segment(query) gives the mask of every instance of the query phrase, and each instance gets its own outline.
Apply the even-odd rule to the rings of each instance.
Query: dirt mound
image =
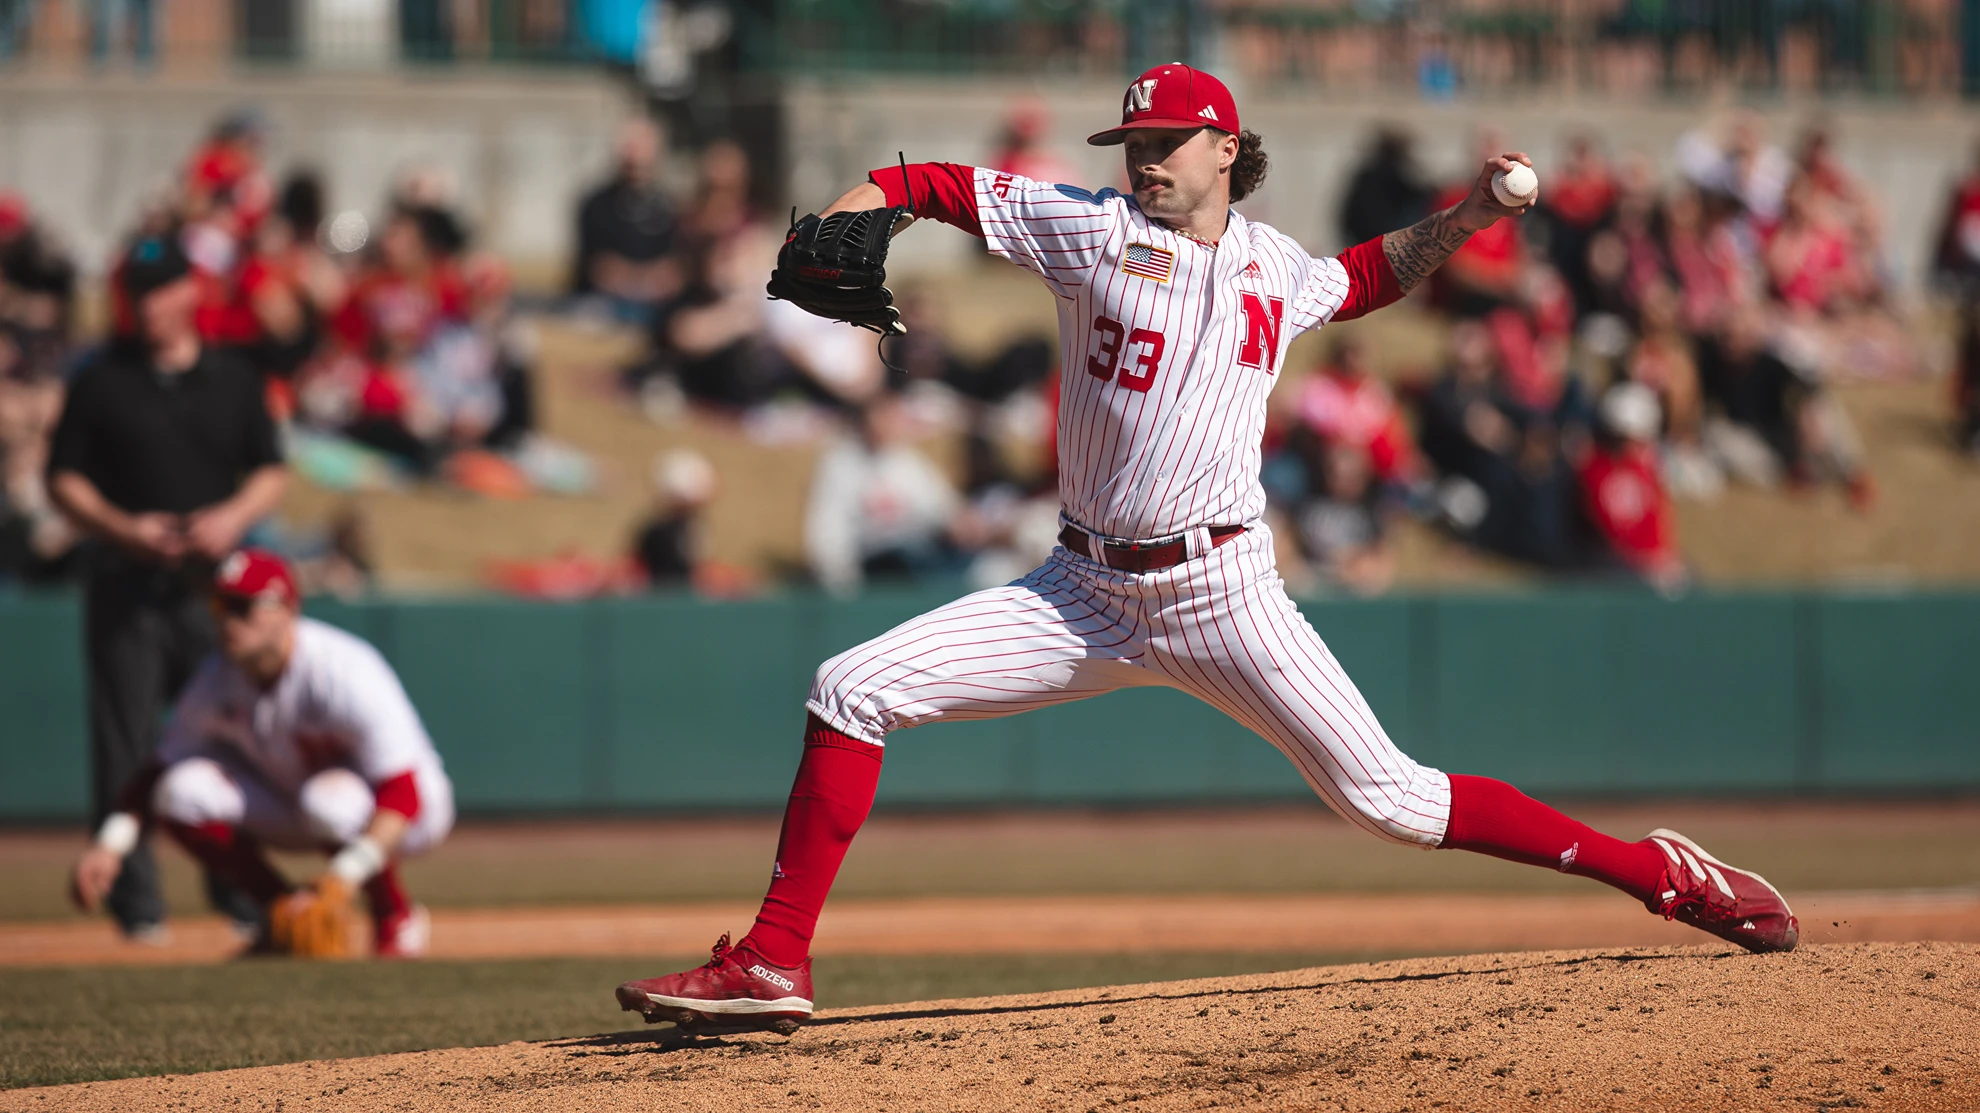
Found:
[[[767,1035],[686,1038],[665,1027],[578,1039],[91,1084],[0,1094],[0,1110],[151,1110],[230,1107],[294,1110],[721,1109],[963,1110],[1140,1108],[1377,1109],[1823,1109],[1847,1107],[1959,1110],[1980,1106],[1980,948],[1959,943],[1822,945],[1764,959],[1712,947],[1510,954],[1338,967],[1248,977],[853,1010],[823,1014],[790,1040]]]

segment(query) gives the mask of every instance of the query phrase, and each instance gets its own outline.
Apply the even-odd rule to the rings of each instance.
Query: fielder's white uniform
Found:
[[[1289,598],[1276,568],[1259,471],[1268,397],[1287,346],[1298,333],[1378,305],[1366,265],[1379,240],[1337,258],[1313,259],[1289,237],[1234,213],[1215,248],[1189,239],[1146,217],[1131,198],[1110,190],[1093,193],[973,167],[908,167],[920,213],[982,233],[992,251],[1035,272],[1057,296],[1063,359],[1058,439],[1062,512],[1069,523],[1100,537],[1147,542],[1183,537],[1192,558],[1161,572],[1125,573],[1059,547],[1044,565],[1013,584],[968,595],[829,660],[817,673],[807,707],[837,731],[881,746],[890,731],[935,721],[992,718],[1144,684],[1177,687],[1217,707],[1277,745],[1335,811],[1374,834],[1401,843],[1435,846],[1445,833],[1451,791],[1445,774],[1411,760],[1394,746],[1347,675]],[[872,175],[892,204],[904,199],[901,169]],[[1237,538],[1212,546],[1212,526],[1246,526]]]
[[[375,810],[379,786],[394,785],[402,798],[408,775],[417,800],[399,856],[417,855],[441,843],[454,822],[453,790],[440,758],[394,671],[373,646],[352,634],[313,619],[298,619],[293,653],[277,684],[265,691],[218,653],[206,659],[177,703],[157,755],[164,768],[153,793],[154,816],[190,825],[220,822],[245,829],[267,845],[291,849],[332,849],[362,836]]]

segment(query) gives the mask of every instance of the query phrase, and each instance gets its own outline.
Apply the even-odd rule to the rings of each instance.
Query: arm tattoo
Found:
[[[1456,209],[1452,207],[1433,214],[1411,227],[1386,234],[1383,239],[1383,250],[1403,291],[1411,290],[1462,246],[1472,233],[1460,226],[1454,218]]]

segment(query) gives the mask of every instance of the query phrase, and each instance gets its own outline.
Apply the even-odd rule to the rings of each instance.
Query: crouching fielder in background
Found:
[[[203,663],[174,709],[154,765],[135,781],[73,871],[73,897],[84,910],[94,910],[109,890],[146,822],[155,823],[208,868],[261,901],[266,917],[257,950],[324,957],[348,954],[356,928],[355,895],[361,888],[369,903],[377,955],[410,958],[425,953],[429,932],[425,909],[409,902],[396,863],[440,844],[454,820],[452,787],[431,741],[396,675],[374,647],[354,635],[301,615],[297,585],[287,564],[266,552],[243,550],[222,562],[212,596],[222,648]],[[262,847],[329,853],[329,867],[310,885],[294,887],[264,858]]]

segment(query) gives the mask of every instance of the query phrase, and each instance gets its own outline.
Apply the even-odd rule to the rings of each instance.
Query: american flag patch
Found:
[[[1134,242],[1126,247],[1122,257],[1121,270],[1125,273],[1164,283],[1169,282],[1173,274],[1174,254],[1168,250]]]

